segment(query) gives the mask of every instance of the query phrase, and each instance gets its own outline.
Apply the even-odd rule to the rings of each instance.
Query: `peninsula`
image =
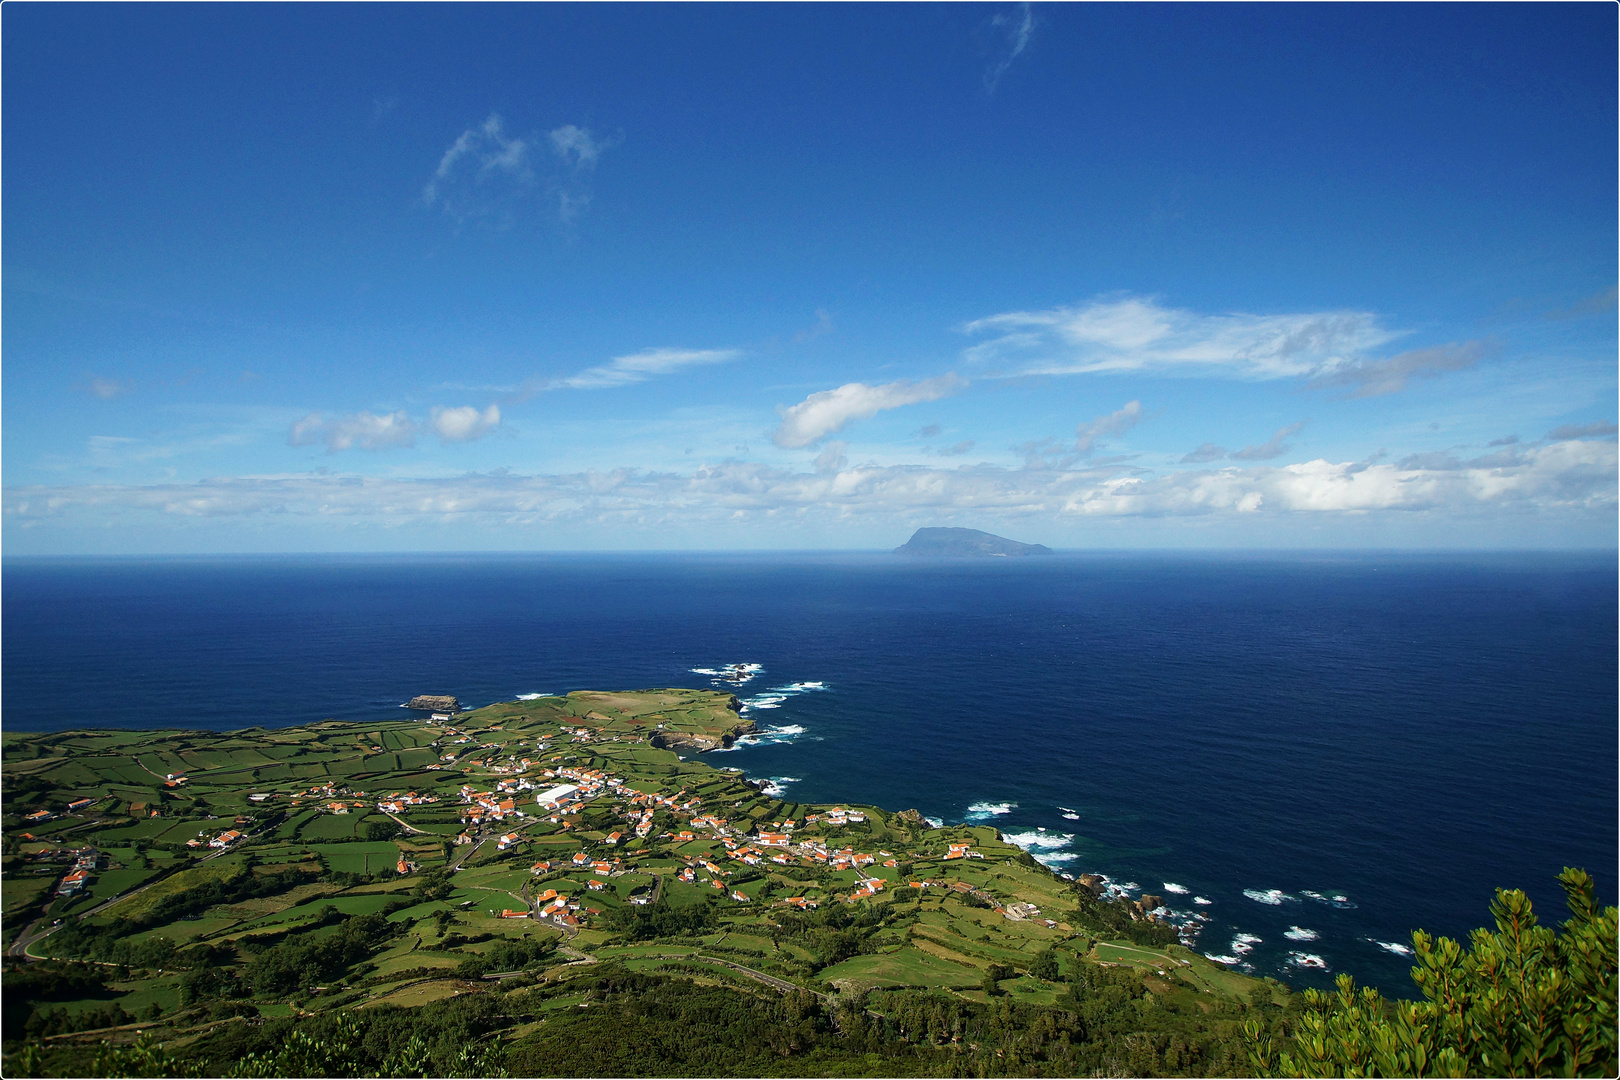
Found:
[[[1043,545],[1021,543],[975,529],[947,527],[919,528],[907,543],[895,549],[895,554],[932,557],[982,557],[1050,555],[1053,550]]]
[[[587,692],[503,703],[450,716],[225,732],[97,730],[4,734],[4,909],[8,1075],[126,1075],[160,1041],[171,1067],[213,1075],[488,1075],[736,1074],[938,1074],[1006,1067],[1012,1047],[1066,1076],[1110,1067],[1125,1035],[1144,1032],[1132,1070],[1166,1072],[1191,1059],[1241,1072],[1236,1024],[1261,1001],[1288,1001],[1287,988],[1234,972],[1185,947],[1143,900],[1109,899],[1099,878],[1055,875],[987,825],[932,827],[919,813],[859,803],[811,804],[775,797],[735,769],[712,766],[695,752],[731,744],[751,727],[729,692],[656,688],[631,692]],[[699,1047],[686,1034],[719,1014],[736,1020]],[[296,1058],[324,1040],[370,1059]]]

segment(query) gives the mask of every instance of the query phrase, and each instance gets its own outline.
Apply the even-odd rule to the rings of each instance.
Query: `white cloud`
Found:
[[[1459,467],[1434,469],[1375,462],[1331,462],[1320,459],[1286,465],[1187,470],[1162,474],[1120,467],[1025,470],[984,467],[846,466],[834,456],[821,471],[794,471],[752,462],[730,462],[681,473],[630,470],[525,476],[501,473],[418,479],[302,475],[211,479],[196,484],[45,486],[7,486],[3,512],[13,524],[69,519],[106,523],[128,513],[184,517],[243,517],[266,514],[402,523],[475,518],[496,526],[582,520],[607,525],[693,525],[786,514],[833,522],[856,516],[877,521],[954,520],[956,515],[993,511],[996,517],[1057,521],[1106,518],[1422,514],[1439,523],[1507,519],[1524,515],[1565,515],[1558,520],[1611,521],[1616,510],[1617,446],[1613,441],[1570,440],[1513,451]]]
[[[418,434],[419,426],[402,411],[378,415],[364,411],[350,416],[327,418],[320,413],[313,413],[292,424],[288,439],[292,446],[304,446],[325,443],[329,453],[357,447],[370,450],[413,446]]]
[[[1112,414],[1098,418],[1077,427],[1076,452],[1083,456],[1090,456],[1098,440],[1110,436],[1122,434],[1138,424],[1143,414],[1140,401],[1134,400]]]
[[[966,385],[966,381],[952,373],[918,382],[903,380],[877,386],[857,382],[846,384],[835,389],[811,394],[798,405],[779,410],[783,420],[771,438],[777,445],[786,448],[803,448],[843,429],[848,422],[868,418],[881,411],[916,403],[937,400],[955,392]]]
[[[497,404],[492,404],[482,412],[471,406],[433,408],[429,426],[443,443],[477,440],[497,427],[502,419]]]
[[[736,349],[702,350],[667,348],[655,348],[615,358],[608,363],[586,369],[573,376],[547,383],[534,389],[591,389],[610,388],[642,382],[654,376],[673,373],[685,368],[729,362],[742,354]]]
[[[1007,34],[1006,55],[998,59],[985,73],[984,82],[987,93],[993,94],[1001,79],[1013,62],[1027,47],[1033,32],[1034,23],[1031,5],[1026,2],[1019,5],[1019,13],[1013,16],[999,14],[992,19],[992,25]]]
[[[1366,353],[1398,336],[1382,327],[1373,313],[1346,311],[1281,315],[1233,314],[1210,316],[1164,307],[1151,299],[1127,297],[1094,301],[1082,306],[1000,314],[965,324],[967,334],[994,336],[966,351],[970,362],[1004,364],[1014,374],[1064,374],[1135,371],[1231,376],[1248,379],[1270,379],[1311,375],[1360,361]]]

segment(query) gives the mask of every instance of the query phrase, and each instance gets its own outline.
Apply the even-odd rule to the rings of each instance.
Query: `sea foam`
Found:
[[[1413,949],[1405,944],[1384,941],[1370,938],[1366,938],[1366,940],[1382,949],[1395,955],[1405,957],[1413,955]]]
[[[1060,848],[1065,847],[1076,838],[1073,834],[1037,830],[1015,833],[1006,833],[1002,835],[1005,841],[1028,851],[1034,848]]]
[[[1283,934],[1287,939],[1304,942],[1319,940],[1320,935],[1317,931],[1294,925]]]
[[[1297,898],[1278,889],[1261,890],[1251,889],[1245,889],[1242,894],[1254,901],[1273,906],[1279,906],[1286,901],[1297,902]]]
[[[1299,968],[1326,971],[1330,969],[1323,958],[1319,955],[1295,951],[1291,951],[1288,955],[1288,963]]]
[[[1165,892],[1178,895],[1183,895],[1188,894],[1190,890],[1179,884],[1171,882],[1164,882],[1163,887]]]
[[[550,696],[542,693],[524,693],[517,695],[516,700],[534,700]]]
[[[787,785],[799,782],[801,778],[791,777],[774,777],[765,779],[762,789],[763,793],[773,798],[780,798],[784,795]]]
[[[1005,803],[977,802],[968,806],[968,817],[981,819],[1008,814],[1016,807],[1017,803]]]
[[[1310,899],[1341,909],[1353,909],[1357,906],[1345,895],[1341,893],[1324,894],[1311,890],[1301,890],[1301,895]]]

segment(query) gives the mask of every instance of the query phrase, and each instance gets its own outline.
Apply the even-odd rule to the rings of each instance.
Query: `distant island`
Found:
[[[895,549],[896,554],[911,556],[952,557],[1029,556],[1053,554],[1051,549],[1043,545],[1021,543],[975,529],[947,527],[919,528],[907,543]]]

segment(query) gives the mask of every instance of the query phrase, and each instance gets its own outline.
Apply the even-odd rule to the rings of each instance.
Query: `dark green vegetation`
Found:
[[[1178,945],[1174,931],[1049,872],[988,827],[932,829],[916,812],[793,804],[669,748],[723,744],[745,726],[725,693],[655,690],[509,702],[452,719],[225,733],[91,731],[4,736],[4,1045],[7,1075],[934,1075],[1237,1074],[1316,1061],[1315,1037],[1347,1038],[1329,1000],[1231,972]],[[1610,950],[1580,968],[1605,974],[1569,994],[1607,996],[1613,1031],[1613,913],[1609,908]],[[1587,1066],[1597,1060],[1584,1043],[1534,1060]],[[1364,1022],[1406,1008],[1359,996]],[[1555,941],[1539,954],[1560,965],[1573,953]]]
[[[1305,1010],[1292,1031],[1291,1047],[1277,1043],[1261,1021],[1250,1019],[1245,1026],[1256,1074],[1304,1077],[1365,1076],[1614,1076],[1620,1068],[1616,1047],[1617,908],[1599,907],[1590,875],[1568,868],[1561,876],[1571,914],[1559,933],[1540,925],[1524,893],[1500,889],[1490,908],[1497,929],[1476,929],[1467,948],[1453,940],[1416,933],[1413,977],[1424,997],[1420,1002],[1388,1002],[1373,988],[1356,991],[1349,976],[1339,976],[1337,994],[1305,991]]]
[[[1050,555],[1051,549],[1043,545],[1022,543],[974,529],[947,527],[919,528],[907,543],[894,550],[896,554],[933,557],[973,557]]]

